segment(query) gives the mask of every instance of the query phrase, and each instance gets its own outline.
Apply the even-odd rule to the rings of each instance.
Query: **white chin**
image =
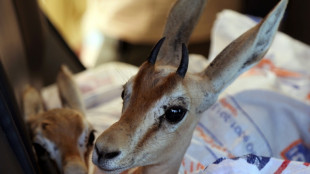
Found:
[[[130,167],[125,167],[113,169],[109,169],[101,168],[97,166],[97,168],[107,174],[118,174],[128,169],[130,169]]]

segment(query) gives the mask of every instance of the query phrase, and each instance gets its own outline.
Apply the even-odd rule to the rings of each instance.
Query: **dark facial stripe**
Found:
[[[133,82],[133,92],[132,92],[129,105],[123,113],[121,117],[121,120],[125,121],[130,124],[130,131],[135,132],[141,132],[138,130],[134,130],[139,128],[141,123],[142,125],[146,116],[145,113],[147,113],[150,108],[153,107],[155,102],[165,95],[169,94],[183,78],[174,72],[165,77],[160,80],[160,82],[156,83],[154,82],[158,81],[158,75],[156,78],[156,74],[154,66],[147,62],[142,65]],[[138,142],[136,142],[138,147],[142,147],[154,133],[158,131],[159,124],[155,123],[155,124],[145,130],[142,131]]]
[[[151,138],[154,133],[158,132],[159,127],[158,124],[159,123],[156,123],[150,127],[146,132],[144,135],[140,135],[143,136],[138,142],[137,145],[138,148],[136,149],[139,149],[143,147],[149,138]]]

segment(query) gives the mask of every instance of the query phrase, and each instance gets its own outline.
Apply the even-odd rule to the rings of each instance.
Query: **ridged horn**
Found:
[[[163,38],[159,40],[152,50],[150,56],[149,55],[148,61],[149,63],[154,65],[156,61],[157,56],[163,43],[165,39],[165,37],[163,37]]]
[[[182,56],[180,64],[177,70],[177,74],[184,78],[188,68],[188,64],[189,60],[188,51],[186,46],[183,42],[182,44]]]

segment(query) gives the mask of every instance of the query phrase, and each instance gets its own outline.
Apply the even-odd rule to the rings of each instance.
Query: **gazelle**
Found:
[[[84,107],[81,101],[78,89],[73,80],[71,72],[64,66],[62,66],[57,78],[57,84],[62,102],[64,108],[55,109],[47,111],[44,111],[44,105],[41,97],[38,91],[33,88],[28,86],[23,95],[23,103],[25,119],[27,125],[30,130],[33,143],[37,144],[47,151],[51,159],[55,161],[60,172],[66,174],[88,174],[88,158],[93,146],[93,142],[95,138],[92,126],[86,119],[84,115]]]
[[[189,58],[187,51],[186,44],[205,4],[205,0],[179,0],[173,7],[169,16],[163,36],[165,37],[157,43],[146,62],[142,64],[137,74],[130,79],[124,86],[124,90],[122,94],[123,102],[122,114],[120,120],[114,124],[99,136],[95,144],[92,161],[103,171],[113,173],[119,173],[127,169],[137,167],[139,173],[177,173],[185,152],[190,143],[193,132],[203,112],[215,103],[220,93],[235,79],[243,72],[251,67],[263,57],[269,48],[283,16],[288,0],[281,0],[265,19],[256,26],[246,32],[226,47],[205,70],[199,73],[187,72]]]

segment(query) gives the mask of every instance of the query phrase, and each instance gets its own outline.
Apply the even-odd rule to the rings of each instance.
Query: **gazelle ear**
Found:
[[[157,63],[168,65],[166,64],[172,65],[176,67],[178,66],[181,59],[182,42],[183,43],[187,44],[189,40],[191,34],[205,6],[207,0],[178,0],[174,5],[171,10],[167,20],[163,35],[166,39],[162,46],[158,56]]]
[[[80,92],[73,78],[73,76],[71,72],[66,66],[62,65],[57,77],[57,84],[61,101],[63,106],[66,107],[77,110],[84,114],[85,113],[85,109],[82,101]]]
[[[34,88],[30,86],[27,86],[24,91],[23,96],[23,109],[26,122],[30,116],[36,115],[44,112],[44,106],[43,101],[38,91]]]
[[[272,42],[286,8],[288,0],[281,0],[271,12],[257,25],[245,33],[235,40],[224,49],[206,69],[203,74],[206,78],[210,79],[212,85],[216,93],[218,93],[226,87],[243,72],[248,69],[256,63],[262,59],[262,58],[268,50]]]

